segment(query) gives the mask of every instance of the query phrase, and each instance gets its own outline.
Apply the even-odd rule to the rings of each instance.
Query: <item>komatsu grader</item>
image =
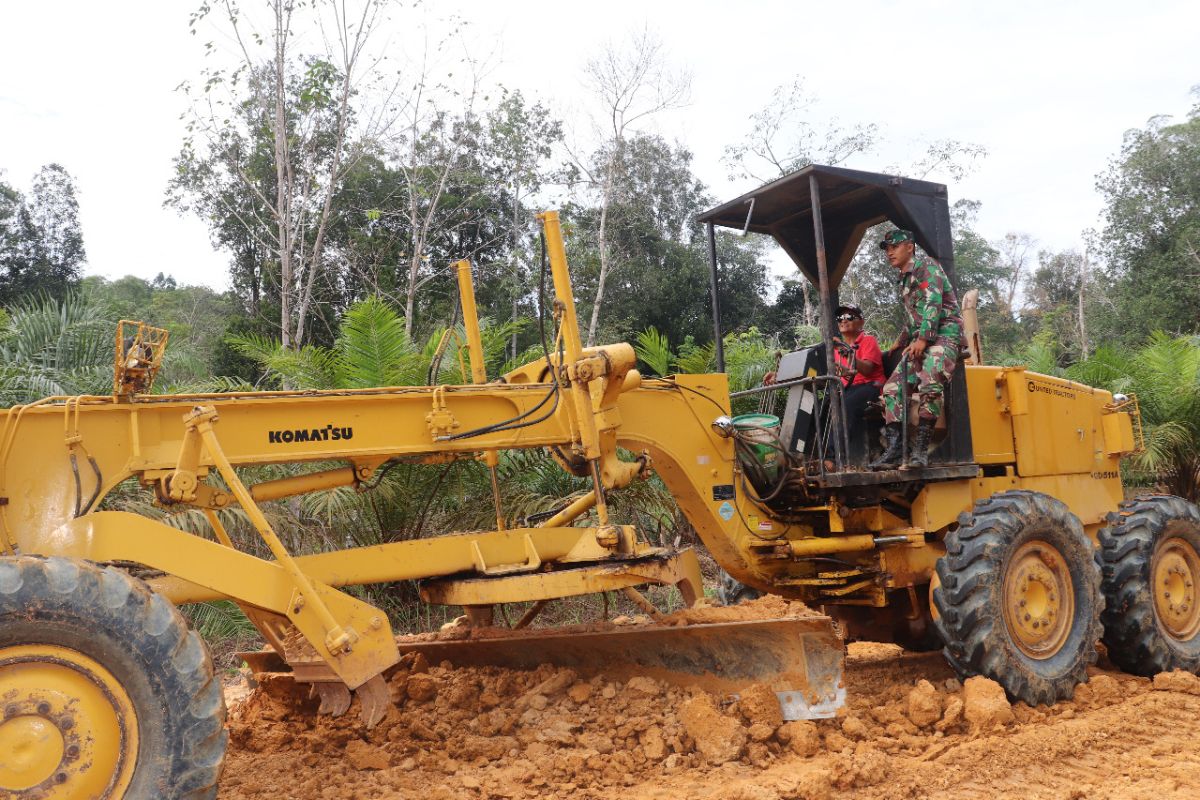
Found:
[[[288,391],[170,396],[150,393],[167,342],[164,331],[126,322],[117,331],[113,395],[49,398],[0,413],[0,798],[214,797],[225,748],[224,700],[205,647],[175,606],[219,599],[234,600],[261,632],[269,648],[254,659],[311,684],[325,712],[344,713],[355,694],[368,726],[389,709],[385,677],[402,653],[385,614],[343,589],[359,585],[418,579],[428,602],[465,607],[470,625],[488,626],[498,605],[533,601],[519,628],[549,600],[617,589],[648,609],[638,585],[675,585],[687,605],[705,602],[696,553],[653,546],[637,528],[609,518],[609,495],[656,471],[717,563],[745,587],[804,601],[821,615],[714,625],[636,626],[579,633],[459,637],[446,652],[451,660],[530,666],[546,661],[600,669],[619,663],[656,674],[772,684],[789,718],[829,715],[841,700],[842,639],[854,636],[942,649],[959,674],[991,676],[1015,699],[1037,704],[1070,697],[1103,638],[1110,660],[1137,675],[1200,665],[1200,512],[1181,499],[1154,495],[1124,503],[1119,463],[1141,440],[1136,400],[1020,368],[983,365],[978,349],[954,376],[929,467],[867,471],[878,422],[868,418],[851,438],[831,360],[836,289],[867,229],[886,220],[914,232],[917,243],[954,273],[946,189],[933,183],[814,165],[707,212],[718,358],[721,339],[715,225],[773,236],[820,291],[825,347],[788,355],[776,385],[755,392],[788,396],[776,437],[731,420],[731,396],[725,374],[641,376],[630,345],[582,347],[558,215],[540,215],[554,295],[541,359],[499,377],[486,376],[468,263],[457,264],[472,384],[333,391]],[[513,524],[494,480],[496,528],[300,556],[289,552],[259,504],[340,486],[368,491],[391,463],[480,459],[494,470],[504,450],[542,448],[592,487],[537,523]],[[200,509],[210,525],[206,534],[190,534],[152,518],[104,507],[105,496],[131,478],[148,488],[166,512]],[[237,550],[224,524],[236,508],[251,522],[272,557]],[[270,464],[311,465],[293,476],[246,485],[238,468]]]

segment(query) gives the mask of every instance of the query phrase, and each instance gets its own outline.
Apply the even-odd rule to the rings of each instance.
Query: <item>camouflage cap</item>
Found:
[[[880,249],[885,249],[890,245],[897,245],[903,242],[910,242],[914,241],[912,232],[901,229],[895,229],[884,235],[879,244]]]

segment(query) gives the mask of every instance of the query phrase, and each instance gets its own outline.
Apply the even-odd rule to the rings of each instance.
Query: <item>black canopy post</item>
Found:
[[[716,252],[714,224],[710,220],[707,224],[707,233],[710,264],[710,286],[712,305],[716,362],[718,372],[725,372],[725,363],[723,345],[721,318],[718,290],[719,286],[718,265]]]
[[[821,214],[820,193],[816,175],[810,173],[809,180],[816,260],[818,271],[818,287],[820,303],[821,324],[825,346],[826,375],[836,375],[833,341],[835,334],[830,284],[827,264],[824,233]],[[842,414],[843,410],[840,395],[834,388],[834,400],[829,403],[831,424],[833,435],[836,465],[840,468],[844,462]]]

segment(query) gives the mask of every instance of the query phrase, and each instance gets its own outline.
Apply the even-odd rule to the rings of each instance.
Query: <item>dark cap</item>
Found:
[[[845,314],[849,314],[855,318],[861,320],[864,318],[861,309],[855,306],[844,305],[838,307],[835,317],[839,317]]]
[[[884,235],[879,244],[880,249],[884,249],[890,245],[897,245],[903,242],[913,242],[913,232],[901,229],[895,229]]]

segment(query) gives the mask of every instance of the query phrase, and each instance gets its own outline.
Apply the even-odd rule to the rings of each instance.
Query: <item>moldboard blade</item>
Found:
[[[712,692],[737,693],[751,684],[764,683],[779,694],[786,719],[831,717],[846,699],[842,679],[844,647],[828,617],[815,616],[674,626],[638,625],[592,630],[555,629],[511,631],[492,629],[470,630],[470,638],[420,642],[398,641],[400,652],[422,652],[431,664],[446,660],[457,666],[494,666],[530,670],[542,664],[570,667],[585,676],[599,674],[623,680],[639,674],[682,686],[697,686]]]

